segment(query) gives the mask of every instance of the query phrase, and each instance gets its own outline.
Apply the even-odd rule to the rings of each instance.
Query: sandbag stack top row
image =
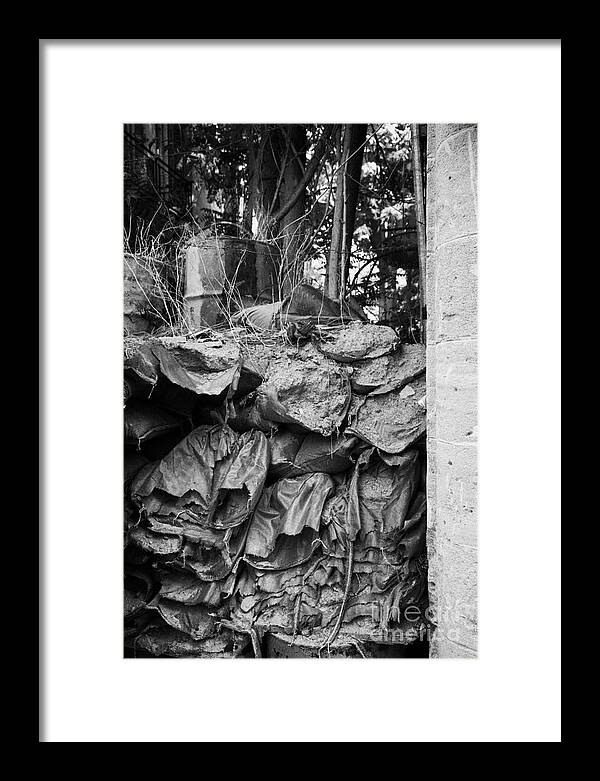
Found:
[[[287,642],[329,650],[371,642],[410,642],[424,625],[426,590],[424,462],[425,405],[425,354],[423,345],[400,345],[392,328],[356,322],[348,326],[322,328],[297,341],[239,339],[239,333],[208,332],[200,338],[142,336],[125,339],[125,644],[138,652],[161,656],[233,656],[258,654],[265,633],[287,638]],[[406,620],[406,607],[413,607],[416,619]]]

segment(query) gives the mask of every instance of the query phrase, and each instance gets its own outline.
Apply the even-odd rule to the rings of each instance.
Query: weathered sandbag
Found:
[[[389,327],[357,322],[341,328],[320,328],[315,343],[320,351],[326,356],[338,362],[345,363],[376,358],[391,353],[397,346],[398,338],[394,330]]]
[[[353,550],[353,565],[354,579],[350,597],[344,610],[343,625],[354,631],[359,627],[368,634],[388,630],[390,623],[397,626],[408,623],[402,617],[403,611],[410,605],[416,606],[423,612],[426,605],[426,560],[424,555],[426,530],[425,510],[426,506],[424,494],[418,492],[420,461],[418,450],[412,449],[392,458],[393,465],[388,464],[372,451],[362,454],[368,465],[358,476],[355,498],[360,522],[360,530],[356,537]],[[343,542],[344,508],[342,503],[338,517],[334,514],[328,517],[327,531]],[[329,626],[335,617],[329,613],[324,613],[322,626]],[[332,551],[332,555],[342,555],[339,549]],[[325,539],[325,547],[332,548]]]
[[[420,466],[418,451],[411,450],[394,457],[394,466],[386,465],[372,447],[361,454],[351,478],[327,499],[322,513],[320,534],[322,545],[315,548],[312,558],[283,572],[263,573],[257,570],[253,578],[247,575],[238,582],[233,609],[237,617],[259,627],[272,628],[289,635],[298,632],[310,637],[319,645],[324,645],[344,606],[340,634],[374,641],[379,633],[408,624],[401,614],[410,604],[424,610],[426,605],[425,512],[424,494],[416,493]],[[348,527],[350,503],[358,521],[350,556]],[[349,590],[346,586],[348,566],[352,567]],[[382,639],[397,641],[397,634]]]
[[[411,449],[393,457],[393,465],[387,464],[374,448],[369,448],[358,457],[356,468],[345,484],[340,486],[326,504],[323,513],[323,547],[328,554],[335,557],[344,557],[348,549],[348,537],[354,541],[354,559],[376,565],[386,560],[388,564],[397,562],[396,554],[387,544],[387,536],[402,526],[418,489],[420,472],[420,458],[417,450]]]
[[[192,573],[197,578],[205,582],[225,581],[236,570],[243,553],[248,524],[243,523],[235,528],[214,530],[204,529],[187,523],[180,527],[151,520],[149,527],[140,525],[129,528],[127,540],[134,546],[152,555],[156,563],[162,563]]]
[[[181,430],[181,420],[169,412],[158,407],[150,402],[139,400],[133,400],[127,404],[124,411],[125,441],[130,444],[134,444],[139,447],[145,442],[167,433]]]
[[[280,480],[265,489],[252,517],[246,541],[244,559],[256,569],[286,569],[297,565],[309,559],[316,547],[320,546],[319,531],[324,503],[334,491],[335,483],[328,474],[314,473]]]
[[[402,561],[412,560],[425,553],[426,543],[426,494],[420,490],[414,496],[402,525],[389,530],[385,543],[388,548],[394,550],[396,556]]]
[[[418,487],[420,468],[419,453],[411,448],[400,455],[395,466],[390,466],[378,458],[374,457],[368,467],[359,475],[357,483],[357,493],[360,516],[360,531],[356,539],[356,549],[357,560],[374,560],[368,553],[373,552],[378,563],[399,564],[399,554],[393,545],[399,543],[395,533],[403,530],[405,521]]]
[[[425,345],[416,344],[412,345],[405,345],[390,354],[354,363],[350,376],[350,380],[353,392],[360,394],[366,394],[384,386],[391,388],[400,388],[412,381],[425,371],[426,365]]]
[[[158,382],[159,376],[159,367],[158,360],[152,351],[152,342],[150,338],[141,339],[132,337],[124,339],[124,365],[126,376],[129,372],[140,382],[147,386],[146,398],[150,395],[153,387]]]
[[[300,630],[307,630],[319,625],[321,617],[320,611],[312,607],[318,597],[318,590],[313,583],[305,585],[303,581],[309,565],[305,563],[285,570],[263,571],[249,567],[244,570],[237,582],[234,597],[230,603],[232,614],[237,624],[244,626],[254,626],[260,628],[278,629],[288,634],[292,632],[294,620],[294,603],[300,592],[303,591],[303,603],[297,615],[297,625]]]
[[[149,337],[142,339],[129,338],[125,340],[125,370],[134,374],[152,390],[162,375],[176,385],[201,395],[217,396],[231,386],[235,389],[240,373],[240,351],[234,340],[214,336],[201,339],[191,339],[184,337]]]
[[[351,455],[359,441],[357,437],[349,437],[343,434],[326,437],[316,434],[299,433],[286,430],[275,434],[271,439],[271,459],[270,474],[278,478],[293,476],[314,472],[333,474],[346,471],[352,464]]]
[[[182,337],[165,337],[153,340],[152,351],[159,363],[160,371],[172,382],[197,394],[218,395],[232,384],[237,382],[240,370],[239,349],[234,342],[216,339],[196,340],[189,340]]]
[[[426,529],[426,502],[424,493],[416,492],[406,510],[402,510],[399,522],[393,507],[399,501],[404,502],[403,498],[395,499],[383,506],[381,516],[381,530],[373,532],[374,544],[380,546],[381,558],[373,569],[368,585],[349,599],[344,618],[345,624],[352,626],[359,618],[364,628],[385,635],[391,627],[401,627],[408,633],[427,628],[424,619],[428,603],[427,590],[427,561],[425,551]],[[369,550],[359,548],[355,552],[358,559],[371,560],[364,555]],[[392,639],[398,636],[397,628],[392,634]],[[407,618],[406,609],[411,610],[411,617]]]
[[[193,431],[160,461],[141,470],[132,482],[131,497],[140,510],[143,523],[129,532],[131,541],[144,550],[163,556],[165,561],[191,572],[203,581],[217,581],[226,578],[235,570],[243,552],[248,520],[262,492],[269,464],[269,443],[263,433],[255,431],[239,435],[226,426],[200,426]]]
[[[269,443],[262,432],[248,432],[239,436],[227,426],[200,426],[183,439],[171,452],[149,470],[139,473],[131,488],[132,498],[150,515],[163,517],[164,521],[180,527],[184,521],[202,527],[224,529],[239,525],[246,519],[258,500],[266,477],[269,461]]]
[[[235,584],[235,575],[231,575],[223,580],[208,582],[200,580],[192,573],[174,570],[161,570],[159,574],[160,586],[159,596],[162,598],[188,605],[204,605],[208,607],[215,608],[221,605],[223,601],[231,595]]]
[[[426,382],[423,374],[402,388],[387,391],[385,386],[365,396],[354,396],[349,412],[346,433],[355,435],[372,445],[388,453],[400,453],[413,444],[426,430]]]
[[[240,400],[234,401],[230,409],[230,415],[228,419],[228,424],[235,432],[244,432],[254,430],[258,430],[268,434],[277,430],[279,424],[263,417],[257,406],[256,394],[253,393]]]
[[[336,621],[342,620],[336,642],[340,644],[357,641],[412,642],[415,628],[420,632],[427,603],[425,541],[425,497],[417,491],[421,459],[415,449],[388,457],[389,465],[371,446],[357,457],[356,465],[345,481],[330,492],[321,512],[319,532],[321,544],[314,544],[310,558],[290,557],[290,566],[285,569],[247,567],[240,573],[229,606],[237,624],[280,633],[294,643],[299,641],[326,650]],[[404,611],[408,606],[421,611],[416,622],[405,620]],[[414,631],[411,640],[402,636],[407,629]],[[348,588],[348,566],[352,570]]]
[[[226,332],[228,338],[232,338],[239,343],[240,351],[240,375],[235,389],[231,395],[233,399],[238,400],[256,390],[266,377],[271,360],[281,354],[283,348],[281,342],[253,340],[249,338],[248,332],[243,329],[235,328]]]
[[[264,330],[270,330],[276,327],[276,319],[283,305],[283,301],[277,301],[275,302],[246,307],[231,316],[234,323],[241,323],[245,326],[259,331]]]
[[[215,623],[206,606],[200,605],[188,605],[161,598],[155,608],[163,620],[171,627],[186,634],[195,640],[205,640],[215,634]]]
[[[194,573],[199,579],[209,582],[223,581],[231,574],[236,572],[242,557],[248,528],[248,524],[244,523],[238,526],[217,531],[218,538],[215,543],[209,546],[204,542],[194,542],[190,539],[186,540],[178,560],[182,567]]]
[[[183,539],[181,535],[156,533],[145,527],[135,526],[129,530],[128,540],[136,546],[140,548],[145,552],[160,556],[172,556],[179,553],[182,549],[183,545]]]
[[[163,626],[151,626],[136,636],[132,646],[136,649],[142,649],[156,656],[184,657],[214,658],[231,656],[233,648],[233,641],[231,632],[223,631],[219,634],[203,640],[195,640],[185,633],[165,625]]]
[[[305,429],[328,436],[339,430],[348,408],[351,397],[350,383],[345,369],[319,353],[312,345],[308,344],[299,350],[290,350],[284,355],[270,362],[266,380],[257,390],[257,408],[263,418],[280,423],[296,424]]]
[[[238,322],[257,330],[268,330],[277,329],[289,323],[308,321],[319,323],[339,323],[351,321],[366,321],[366,316],[358,303],[351,299],[341,303],[330,298],[321,290],[309,284],[300,284],[295,287],[289,296],[284,299],[270,303],[244,308],[233,316],[234,322]]]
[[[270,362],[279,355],[281,354],[281,344],[274,342],[268,342],[264,343],[260,341],[250,342],[242,337],[240,340],[240,348],[242,371],[264,379],[267,373]]]
[[[329,298],[324,291],[309,284],[303,283],[295,287],[290,295],[285,299],[281,318],[285,321],[290,322],[297,318],[312,317],[318,320],[337,319],[366,321],[366,317],[360,305],[352,299],[340,302]]]

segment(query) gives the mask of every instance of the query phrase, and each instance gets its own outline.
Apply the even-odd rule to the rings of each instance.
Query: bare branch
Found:
[[[291,209],[299,199],[302,193],[320,166],[323,160],[329,144],[329,140],[334,130],[338,126],[332,125],[328,125],[324,130],[315,147],[314,153],[306,168],[304,175],[298,184],[290,199],[270,218],[272,222],[279,222]]]

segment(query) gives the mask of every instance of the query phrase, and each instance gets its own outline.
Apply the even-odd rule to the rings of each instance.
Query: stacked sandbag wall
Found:
[[[300,340],[241,338],[239,333],[211,331],[195,339],[144,336],[125,340],[125,643],[127,655],[224,657],[249,656],[368,656],[419,655],[428,634],[425,474],[425,354],[422,345],[399,345],[393,329],[362,323],[340,327],[318,327]]]

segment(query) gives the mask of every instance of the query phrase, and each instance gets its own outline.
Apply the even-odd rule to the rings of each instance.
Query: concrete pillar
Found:
[[[477,125],[428,125],[426,218],[427,226],[427,285],[428,485],[428,537],[430,598],[437,627],[432,638],[430,655],[434,657],[475,657],[477,653],[477,175]]]

